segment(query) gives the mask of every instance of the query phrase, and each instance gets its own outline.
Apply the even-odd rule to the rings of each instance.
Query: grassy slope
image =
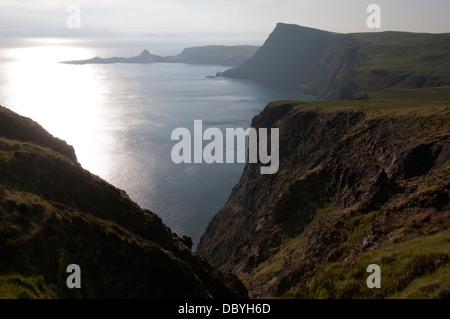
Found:
[[[411,298],[450,298],[450,233],[450,228],[430,236],[425,236],[404,242],[397,243],[363,254],[352,260],[330,263],[320,270],[309,284],[300,287],[285,294],[283,298]],[[262,284],[274,278],[283,268],[285,259],[295,250],[306,249],[309,234],[325,215],[338,208],[329,205],[326,209],[318,209],[311,223],[300,236],[285,242],[281,247],[276,257],[260,265],[253,275],[253,281],[258,281]],[[347,223],[344,227],[350,234],[347,241],[342,242],[341,246],[348,250],[363,241],[366,232],[376,212],[364,215],[354,214],[349,210]],[[364,271],[369,264],[377,264],[381,267],[382,277],[382,289],[368,289],[365,283],[369,274]],[[243,273],[240,278],[245,282],[248,278],[248,274]]]
[[[149,211],[140,208],[128,198],[124,191],[119,190],[81,168],[65,143],[55,139],[34,122],[0,106],[0,123],[15,125],[0,127],[0,298],[107,298],[177,298],[190,296],[200,298],[237,296],[228,289],[237,284],[242,292],[242,285],[212,266],[205,259],[190,251],[189,240],[176,236],[162,222],[158,216]],[[78,263],[82,269],[82,289],[69,290],[65,285],[67,264]],[[71,158],[59,153],[59,148],[67,152]]]
[[[371,92],[392,88],[415,89],[425,87],[438,87],[450,85],[450,34],[441,34],[437,35],[427,34],[391,32],[368,34],[352,34],[360,44],[359,53],[363,59],[350,73],[343,90],[345,92],[346,88],[354,93],[343,97],[364,98],[372,97]]]
[[[318,273],[310,284],[286,295],[286,297],[303,298],[450,298],[450,228],[446,230],[430,236],[426,236],[382,248],[363,254],[352,260],[328,264]],[[382,284],[380,289],[369,289],[365,283],[369,274],[363,270],[370,264],[377,264],[381,267]]]

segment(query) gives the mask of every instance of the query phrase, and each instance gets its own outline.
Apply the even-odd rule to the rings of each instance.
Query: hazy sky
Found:
[[[382,12],[382,31],[393,30],[424,32],[450,32],[450,0],[273,0],[94,0],[81,0],[77,1],[63,0],[0,0],[0,35],[41,36],[63,36],[67,35],[82,36],[111,35],[131,36],[150,35],[173,36],[215,36],[265,39],[278,22],[291,23],[338,32],[367,32],[366,20],[368,15],[365,8],[372,3],[380,5]],[[69,15],[66,11],[71,2],[77,4],[81,9],[81,29],[67,29],[66,22]]]

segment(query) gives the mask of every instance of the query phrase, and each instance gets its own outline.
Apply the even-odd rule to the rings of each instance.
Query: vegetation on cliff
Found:
[[[450,105],[424,93],[423,100],[411,101],[380,100],[376,101],[315,101],[311,102],[283,101],[272,103],[252,121],[254,127],[278,127],[280,131],[280,169],[276,175],[260,175],[258,165],[247,164],[240,182],[234,188],[227,203],[211,221],[197,249],[214,263],[236,274],[244,281],[252,297],[346,298],[445,297],[449,295],[450,252],[448,228],[450,224]],[[380,264],[382,272],[382,289],[369,290],[366,285],[366,267],[371,263]]]
[[[206,259],[191,251],[192,242],[186,237],[180,238],[164,225],[158,216],[147,210],[142,209],[132,202],[125,193],[86,171],[77,162],[73,148],[64,142],[53,137],[34,122],[0,106],[0,298],[224,298],[247,297],[246,289],[236,277],[223,272],[210,264]],[[82,289],[69,289],[66,285],[66,266],[77,263],[81,268]]]

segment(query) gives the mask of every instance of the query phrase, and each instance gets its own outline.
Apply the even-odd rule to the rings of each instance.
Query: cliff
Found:
[[[247,79],[279,85],[290,86],[302,92],[314,95],[324,99],[369,99],[372,92],[389,88],[412,88],[450,86],[450,34],[424,34],[401,32],[364,33],[354,34],[340,34],[294,25],[279,23],[264,44],[253,56],[241,66],[226,71],[223,75],[227,77]]]
[[[64,142],[53,137],[35,122],[0,107],[0,298],[234,298],[247,296],[246,289],[236,277],[221,271],[209,263],[206,259],[191,251],[192,241],[187,237],[180,238],[164,225],[158,216],[137,206],[125,193],[85,170],[77,162],[73,148]],[[68,289],[66,285],[66,267],[70,264],[78,264],[81,268],[81,289]]]
[[[261,114],[253,119],[252,127],[278,127],[280,131],[280,168],[276,175],[260,175],[258,164],[247,164],[239,183],[234,187],[226,204],[210,222],[198,245],[198,251],[224,270],[232,271],[244,281],[252,297],[347,298],[444,297],[450,295],[450,285],[447,279],[450,273],[450,203],[450,110],[447,102],[344,101],[302,102],[287,101],[270,103]],[[382,271],[382,288],[374,291],[366,287],[366,267],[373,263],[380,264]]]

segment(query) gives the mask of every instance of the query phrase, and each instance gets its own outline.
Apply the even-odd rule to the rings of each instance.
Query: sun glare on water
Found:
[[[6,51],[7,62],[5,67],[6,87],[3,91],[4,95],[1,104],[20,114],[31,118],[39,123],[52,134],[75,146],[78,159],[82,165],[97,174],[101,174],[102,166],[93,155],[102,149],[92,150],[92,145],[107,147],[108,139],[105,135],[97,134],[102,125],[106,110],[102,98],[107,88],[102,84],[101,75],[96,67],[92,65],[81,66],[61,64],[61,61],[84,59],[93,57],[93,53],[88,50],[70,45],[69,40],[45,39],[33,39],[30,46],[12,49]]]

